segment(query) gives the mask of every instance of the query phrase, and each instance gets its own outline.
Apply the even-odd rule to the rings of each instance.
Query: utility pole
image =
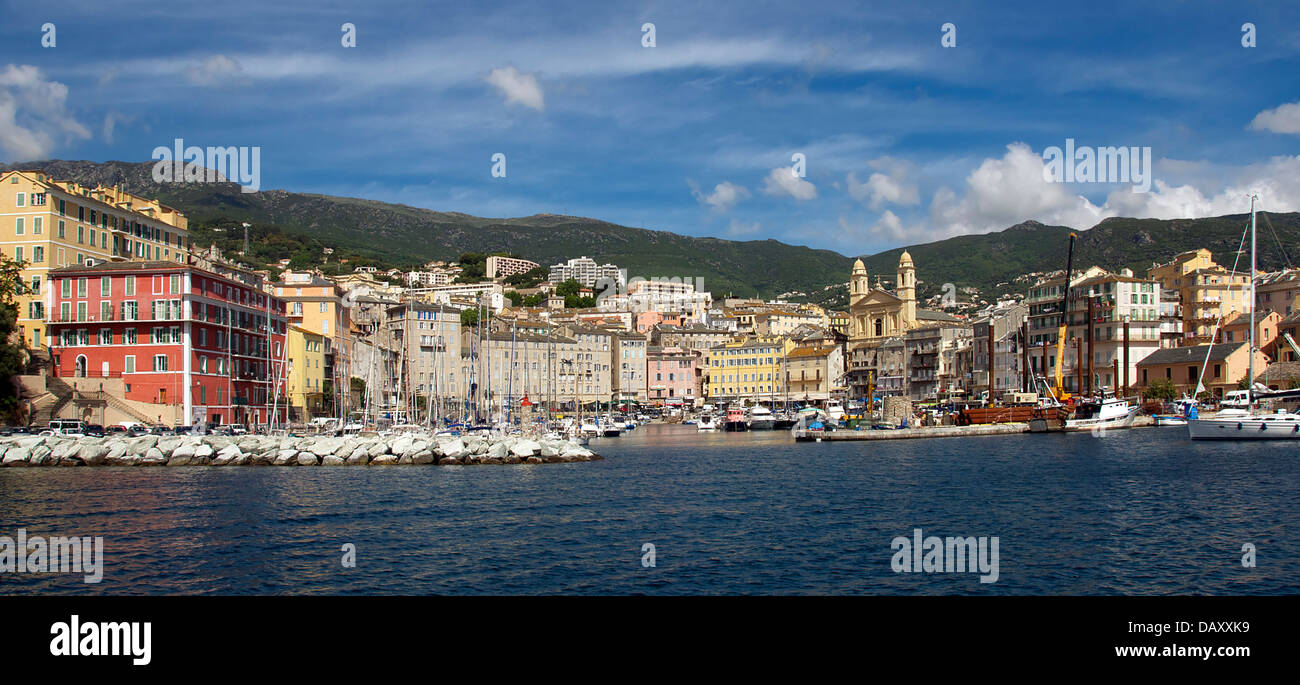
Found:
[[[1090,294],[1087,296],[1086,331],[1085,331],[1087,346],[1087,380],[1089,393],[1093,392],[1094,366],[1094,339],[1093,330],[1095,299],[1095,295]]]

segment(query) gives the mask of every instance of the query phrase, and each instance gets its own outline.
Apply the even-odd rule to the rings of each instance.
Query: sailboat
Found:
[[[1249,325],[1249,365],[1246,394],[1247,404],[1246,408],[1226,408],[1209,418],[1188,418],[1189,436],[1194,440],[1206,440],[1210,439],[1229,440],[1300,439],[1300,415],[1280,410],[1275,413],[1265,413],[1259,410],[1257,404],[1260,394],[1255,383],[1255,354],[1256,349],[1254,313],[1256,298],[1255,289],[1256,259],[1256,195],[1251,195],[1251,258],[1250,289],[1251,317]]]

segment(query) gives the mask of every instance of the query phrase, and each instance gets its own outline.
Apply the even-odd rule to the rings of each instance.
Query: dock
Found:
[[[998,424],[983,424],[964,426],[940,426],[882,430],[839,430],[827,432],[821,431],[795,431],[795,439],[799,441],[848,441],[912,439],[1000,435],[1026,433],[1029,429],[1028,423],[1015,422]]]

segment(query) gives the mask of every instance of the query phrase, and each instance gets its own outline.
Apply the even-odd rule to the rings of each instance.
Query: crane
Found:
[[[1056,350],[1055,381],[1054,394],[1058,402],[1064,402],[1070,398],[1063,385],[1063,362],[1065,343],[1069,322],[1070,284],[1072,273],[1072,262],[1074,245],[1077,237],[1077,233],[1071,232],[1069,236],[1069,245],[1067,257],[1067,268],[1065,274],[1064,294],[1062,298],[1061,313]]]

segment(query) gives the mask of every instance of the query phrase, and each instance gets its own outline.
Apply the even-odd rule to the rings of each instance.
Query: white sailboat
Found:
[[[1256,350],[1254,310],[1256,300],[1255,287],[1256,265],[1256,195],[1251,195],[1251,256],[1250,289],[1251,317],[1249,325],[1249,365],[1246,394],[1247,408],[1227,408],[1208,418],[1190,418],[1188,422],[1189,436],[1195,440],[1257,440],[1300,439],[1300,415],[1280,410],[1275,413],[1264,413],[1257,408],[1258,392],[1255,382],[1254,354]]]

